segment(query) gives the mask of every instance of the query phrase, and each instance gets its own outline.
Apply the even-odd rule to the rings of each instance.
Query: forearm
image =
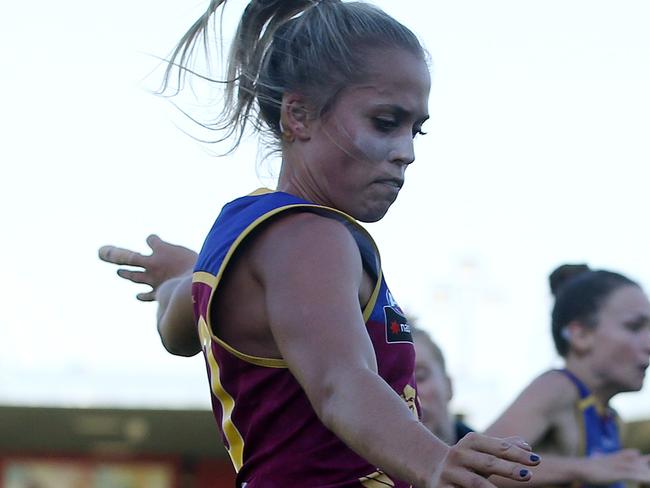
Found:
[[[587,468],[585,464],[587,460],[586,458],[572,457],[562,457],[542,454],[542,460],[538,466],[531,468],[532,476],[530,480],[526,482],[517,482],[500,477],[494,476],[489,479],[500,488],[506,488],[528,486],[542,486],[556,484],[563,484],[586,481],[585,471]]]
[[[158,302],[157,325],[159,334],[164,347],[170,354],[185,356],[192,356],[198,353],[201,349],[197,331],[194,320],[191,296],[191,275],[187,275],[170,279],[161,284],[156,293],[156,298]]]
[[[369,370],[347,371],[345,381],[334,382],[324,391],[330,391],[315,408],[324,424],[364,459],[390,474],[417,487],[425,487],[448,452],[448,447],[434,436],[417,420],[404,401],[375,373]]]

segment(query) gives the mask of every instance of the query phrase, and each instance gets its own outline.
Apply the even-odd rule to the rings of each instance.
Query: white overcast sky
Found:
[[[437,0],[405,1],[385,0],[376,2],[418,33],[433,57],[433,83],[427,133],[417,144],[418,159],[410,169],[400,199],[382,222],[368,226],[380,246],[388,282],[401,305],[419,317],[446,351],[457,391],[453,407],[483,429],[535,374],[559,364],[550,340],[547,275],[558,263],[579,261],[624,272],[650,288],[648,205],[648,165],[650,161],[650,3],[644,0]],[[111,267],[95,258],[101,244],[113,243],[145,251],[144,238],[150,231],[197,249],[222,204],[265,183],[256,176],[256,146],[249,144],[227,159],[217,159],[177,128],[180,118],[167,102],[148,93],[158,78],[149,74],[158,64],[149,54],[164,56],[208,3],[159,0],[4,2],[0,8],[0,135],[1,280],[0,339],[0,403],[16,404],[208,407],[208,389],[201,357],[186,359],[168,356],[160,346],[154,324],[155,307],[135,302],[136,287],[117,280]],[[614,402],[626,419],[650,418],[650,384],[642,393],[623,395]]]

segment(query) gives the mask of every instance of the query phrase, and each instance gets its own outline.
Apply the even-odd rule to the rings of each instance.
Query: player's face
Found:
[[[605,301],[597,317],[597,325],[593,332],[592,364],[596,373],[603,383],[610,386],[613,391],[620,392],[641,390],[650,359],[650,304],[644,292],[636,286],[624,286],[614,291]]]
[[[443,438],[449,430],[449,425],[451,421],[448,409],[448,405],[452,395],[450,381],[444,369],[429,346],[423,341],[414,341],[416,354],[415,373],[418,395],[422,412],[422,422],[436,435]],[[445,441],[454,442],[450,438]]]
[[[315,181],[319,202],[339,209],[362,221],[370,222],[380,220],[396,198],[403,184],[407,166],[415,160],[414,141],[428,115],[428,99],[430,87],[430,78],[427,65],[421,58],[402,50],[376,50],[369,53],[366,68],[370,75],[366,81],[346,88],[339,93],[334,104],[315,124],[311,142],[311,155],[318,166]]]

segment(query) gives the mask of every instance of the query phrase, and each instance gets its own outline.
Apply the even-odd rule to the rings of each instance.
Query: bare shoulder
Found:
[[[345,224],[333,219],[315,214],[301,212],[285,215],[266,226],[256,238],[251,254],[252,273],[261,286],[264,299],[265,319],[279,353],[308,394],[316,394],[308,387],[322,383],[325,377],[333,378],[348,374],[350,369],[361,368],[376,371],[374,352],[366,329],[360,304],[360,297],[364,275],[360,250]],[[336,351],[336,354],[322,354],[323,351]]]
[[[572,407],[578,397],[575,387],[566,375],[559,371],[555,370],[551,370],[540,375],[531,382],[524,392],[533,397],[549,411],[561,411]]]
[[[527,385],[514,401],[486,431],[488,435],[502,436],[521,435],[533,446],[537,445],[557,424],[559,419],[575,401],[575,392],[570,381],[559,371],[549,371],[540,375]]]
[[[321,261],[327,261],[328,257],[346,260],[346,256],[350,259],[360,259],[360,253],[352,235],[343,223],[335,219],[310,212],[297,212],[286,214],[276,218],[263,228],[255,240],[255,249],[252,257],[254,261],[265,266],[283,262],[283,258],[289,258],[293,263],[305,265],[304,261],[300,262],[300,258],[309,256],[310,260]]]

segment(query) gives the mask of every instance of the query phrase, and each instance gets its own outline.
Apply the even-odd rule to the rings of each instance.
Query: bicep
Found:
[[[376,372],[376,362],[371,342],[366,330],[359,300],[359,290],[363,271],[360,253],[349,231],[340,223],[312,215],[297,215],[273,231],[268,239],[267,255],[260,265],[270,329],[277,346],[288,366],[316,408],[321,401],[349,374],[360,370]],[[292,239],[285,239],[288,232]]]
[[[486,434],[499,437],[520,436],[530,444],[534,446],[541,441],[545,434],[552,428],[554,411],[558,403],[557,393],[550,389],[547,381],[540,377],[528,386],[494,423],[486,430]]]

